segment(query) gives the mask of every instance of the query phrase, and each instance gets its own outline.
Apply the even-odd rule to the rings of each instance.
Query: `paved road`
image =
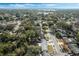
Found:
[[[49,50],[47,48],[47,41],[45,39],[41,39],[41,41],[42,51],[47,50],[45,51]]]
[[[63,53],[59,50],[61,49],[59,45],[58,44],[57,39],[54,35],[50,33],[51,30],[48,29],[49,33],[48,31],[48,33],[50,37],[50,39],[54,45],[56,50],[56,52],[55,56],[64,56],[68,54],[64,53]],[[42,31],[42,24],[40,22],[40,27],[41,39],[41,43],[43,54],[43,56],[49,56],[48,51],[47,53],[48,49],[47,46],[47,42],[44,38],[44,33]]]
[[[50,41],[51,39],[53,44],[54,43],[57,53],[61,53],[60,49],[61,49],[58,44],[57,39],[57,38],[49,33],[50,37]]]
[[[62,56],[69,55],[66,53],[61,52],[61,49],[59,45],[58,44],[57,40],[58,40],[54,35],[50,33],[51,30],[49,29],[48,28],[49,32],[48,33],[50,37],[51,42],[54,44],[56,51],[55,57],[56,56]]]
[[[43,56],[48,56],[49,54],[47,52],[48,48],[47,47],[47,42],[44,38],[44,33],[42,31],[42,24],[40,22],[40,29],[41,33],[40,31],[41,35],[41,45],[43,53]]]
[[[50,55],[46,52],[48,51],[47,45],[47,41],[45,39],[41,39],[41,45],[43,53],[43,56],[47,56]]]
[[[49,56],[49,54],[45,51],[43,51],[43,56]]]

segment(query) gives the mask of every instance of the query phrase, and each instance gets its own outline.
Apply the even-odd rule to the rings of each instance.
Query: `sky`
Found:
[[[3,9],[46,9],[44,8],[49,9],[79,9],[79,3],[0,3],[0,8]]]

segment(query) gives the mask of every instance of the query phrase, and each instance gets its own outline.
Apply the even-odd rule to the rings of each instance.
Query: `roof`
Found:
[[[70,49],[74,52],[72,53],[78,54],[79,53],[79,49],[77,45],[78,44],[69,44]]]

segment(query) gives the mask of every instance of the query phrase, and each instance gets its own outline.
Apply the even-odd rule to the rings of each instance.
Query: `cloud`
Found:
[[[12,3],[8,4],[9,3],[5,4],[0,4],[0,8],[7,8],[11,9],[9,8],[14,9],[12,8],[16,9],[20,9],[18,8],[22,9],[33,8],[39,9],[37,8],[56,8],[61,9],[65,8],[63,9],[70,8],[74,8],[72,9],[77,8],[79,8],[79,4],[74,3],[70,4],[72,3],[67,4],[63,3],[64,4],[60,3],[61,4],[56,3],[52,4],[51,2],[51,4],[47,3],[49,4],[41,3],[20,3],[22,4],[18,3],[14,3],[16,4]]]
[[[11,4],[8,6],[15,8],[48,8],[49,6],[49,8],[57,5],[55,4]]]
[[[36,8],[34,7],[38,8],[36,7],[42,7],[42,5],[40,4],[10,4],[9,7],[18,8]]]
[[[46,4],[47,7],[52,7],[58,5],[56,4]]]
[[[10,4],[9,7],[18,8],[25,8],[25,4]]]

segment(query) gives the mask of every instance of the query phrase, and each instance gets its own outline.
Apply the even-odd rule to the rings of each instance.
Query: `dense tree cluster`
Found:
[[[79,35],[78,31],[73,31],[72,26],[73,26],[73,22],[77,16],[78,17],[79,17],[78,14],[79,16],[78,12],[79,12],[77,9],[76,11],[70,10],[71,11],[67,10],[69,11],[63,10],[65,11],[61,10],[52,11],[38,10],[17,10],[14,9],[10,10],[0,10],[0,55],[5,55],[20,56],[24,55],[30,56],[30,55],[34,56],[42,54],[41,53],[41,47],[37,44],[42,41],[41,40],[40,38],[41,36],[40,31],[41,33],[40,28],[40,20],[41,22],[42,28],[45,35],[47,33],[48,27],[50,28],[48,29],[52,31],[49,33],[53,33],[56,37],[60,39],[61,38],[61,34],[66,34],[68,38],[69,36],[70,38],[71,33],[73,35],[75,32],[76,34],[77,41],[79,41]],[[22,24],[18,25],[18,21],[22,22],[20,23]],[[72,23],[69,24],[67,23],[68,21]],[[17,26],[17,28],[19,29],[15,30]],[[38,30],[37,28],[38,26]]]
[[[35,27],[33,23],[30,19],[31,18],[23,18],[25,19],[21,20],[21,24],[19,26],[18,31],[17,29],[14,33],[13,30],[14,32],[14,27],[18,24],[10,24],[2,25],[0,26],[0,30],[2,30],[3,30],[3,32],[1,31],[0,36],[0,55],[12,55],[15,56],[13,55],[17,56],[18,55],[19,56],[26,55],[30,56],[31,54],[32,56],[39,55],[41,52],[41,48],[42,47],[38,46],[38,42],[40,41],[39,37],[39,33],[38,35],[36,28],[35,30]],[[20,14],[17,14],[16,18],[17,17],[18,18]],[[16,19],[15,21],[17,21]]]

